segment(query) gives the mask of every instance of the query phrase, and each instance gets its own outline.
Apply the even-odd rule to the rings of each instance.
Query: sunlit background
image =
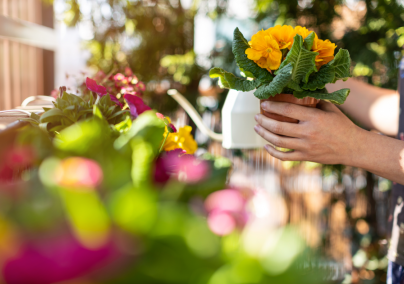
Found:
[[[86,77],[94,78],[98,83],[114,90],[121,101],[125,92],[140,90],[147,105],[170,118],[184,144],[181,148],[194,148],[187,139],[193,136],[198,146],[194,155],[159,155],[160,138],[168,128],[155,114],[145,113],[132,122],[127,120],[118,123],[119,116],[109,116],[106,124],[97,120],[87,120],[58,129],[61,134],[52,140],[38,128],[20,128],[10,125],[19,118],[14,112],[0,117],[0,283],[17,284],[76,283],[203,283],[216,284],[239,283],[385,283],[386,278],[391,182],[360,169],[338,165],[323,165],[307,162],[280,162],[258,149],[226,149],[206,131],[221,133],[223,118],[221,113],[228,91],[220,89],[208,75],[209,69],[216,65],[239,75],[231,48],[234,28],[238,27],[248,39],[258,30],[284,24],[305,26],[351,52],[353,77],[383,88],[397,89],[398,62],[404,53],[404,1],[388,0],[347,1],[287,0],[153,0],[0,0],[0,110],[31,109],[22,102],[32,96],[57,95],[59,86],[66,86],[68,93],[90,96],[84,84]],[[173,89],[182,94],[198,111],[207,130],[200,127],[167,91]],[[120,75],[131,80],[120,86]]]

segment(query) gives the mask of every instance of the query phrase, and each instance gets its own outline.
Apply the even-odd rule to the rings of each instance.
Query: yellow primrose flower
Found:
[[[282,53],[279,48],[279,45],[272,35],[267,32],[262,30],[254,35],[249,43],[250,47],[246,49],[245,54],[247,55],[248,59],[252,60],[256,63],[262,68],[265,68],[269,70],[275,70],[279,68],[282,58]]]
[[[336,45],[328,40],[329,39],[325,40],[318,39],[314,41],[313,45],[312,50],[319,53],[320,54],[316,56],[315,60],[318,71],[320,67],[328,63],[332,60],[334,59],[334,53],[336,46]]]
[[[295,34],[297,34],[301,35],[304,40],[312,31],[309,30],[305,27],[300,26],[296,26],[294,29]],[[316,32],[315,34],[315,38],[317,38]]]
[[[174,133],[169,133],[163,148],[165,151],[169,151],[174,150],[180,148],[186,151],[187,154],[194,154],[196,151],[198,147],[196,142],[191,134],[192,128],[191,126],[184,126],[179,129],[178,132]],[[167,133],[163,134],[167,136]]]
[[[271,34],[278,44],[280,49],[284,49],[287,48],[290,50],[293,43],[295,34],[296,34],[294,30],[291,26],[287,25],[282,25],[284,26],[277,25],[277,26],[269,28],[270,29],[266,30],[269,34]]]

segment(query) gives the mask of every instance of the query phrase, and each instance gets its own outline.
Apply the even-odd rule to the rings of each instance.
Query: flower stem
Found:
[[[160,148],[159,153],[161,153],[163,147],[167,139],[169,134],[171,133],[169,132],[167,132],[167,134],[164,139],[163,143],[162,143]]]

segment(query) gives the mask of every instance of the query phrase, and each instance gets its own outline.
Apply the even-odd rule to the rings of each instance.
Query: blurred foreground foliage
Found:
[[[249,189],[225,189],[230,163],[227,159],[208,155],[197,157],[176,150],[161,154],[161,145],[166,126],[164,120],[152,110],[145,111],[134,120],[128,115],[118,122],[105,118],[95,102],[92,114],[49,134],[47,127],[36,127],[34,123],[12,133],[14,142],[6,135],[4,141],[12,141],[1,150],[0,177],[0,274],[8,284],[54,283],[79,278],[90,283],[206,283],[210,284],[237,283],[271,283],[284,284],[305,283],[309,284],[326,283],[326,276],[334,272],[325,270],[317,260],[317,254],[309,250],[295,229],[290,227],[251,226],[245,223],[254,220],[249,200],[253,192]],[[168,181],[157,178],[159,174],[169,174]],[[65,99],[72,99],[71,104],[76,105],[72,98],[63,94]],[[219,198],[221,193],[228,198]]]

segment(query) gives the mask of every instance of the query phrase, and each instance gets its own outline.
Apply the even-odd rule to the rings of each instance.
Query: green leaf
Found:
[[[38,121],[40,120],[40,116],[37,114],[33,112],[32,112],[30,116],[30,118],[31,118]]]
[[[299,84],[303,79],[303,82],[307,82],[309,77],[311,73],[317,71],[315,63],[315,58],[318,54],[317,52],[313,52],[306,50],[303,46],[303,40],[301,36],[297,34],[294,38],[294,42],[291,49],[287,55],[285,59],[281,64],[278,71],[274,74],[278,74],[283,67],[290,63],[294,63],[294,67],[292,73],[292,80]]]
[[[97,105],[94,105],[93,108],[93,115],[101,119],[103,119],[103,117],[102,113],[100,109]]]
[[[256,89],[261,83],[259,80],[252,80],[252,81],[245,79],[236,77],[235,75],[224,70],[220,68],[215,67],[210,70],[209,75],[212,78],[219,78],[219,85],[222,89],[223,88],[233,89],[246,92],[249,91]]]
[[[298,85],[300,84],[298,84],[292,80],[291,79],[287,85],[287,87],[295,91],[300,91],[304,90]]]
[[[335,77],[333,81],[334,84],[336,81],[341,79],[345,81],[350,77],[351,77],[350,73],[350,69],[351,61],[350,56],[348,50],[342,49],[340,49],[334,58],[329,64],[330,65],[334,67],[335,67]]]
[[[330,93],[323,92],[325,89],[321,90],[319,90],[312,92],[313,91],[294,92],[294,96],[299,99],[307,97],[311,97],[331,102],[339,105],[343,104],[350,92],[350,89],[343,89]]]
[[[19,118],[20,121],[23,121],[28,122],[36,126],[40,125],[39,124],[39,121],[31,118]]]
[[[45,122],[47,123],[41,123],[39,124],[39,128],[44,131],[47,131],[47,127],[49,123],[50,122]]]
[[[66,118],[71,121],[74,122],[71,118],[67,116],[64,112],[57,108],[54,108],[42,114],[41,118],[40,116],[40,121],[41,123],[52,122],[57,122],[61,120],[62,117]]]
[[[121,110],[113,114],[109,117],[108,116],[108,120],[110,120],[116,117],[117,117],[122,114],[126,113],[130,114],[131,113],[127,110]]]
[[[51,110],[49,109],[53,109],[51,108],[43,107],[43,109],[45,112]]]
[[[316,33],[312,32],[304,39],[304,47],[308,50],[310,51],[313,45],[315,38],[315,34]]]
[[[315,73],[311,76],[310,77],[308,82],[302,86],[302,89],[307,90],[315,91],[317,89],[321,89],[325,88],[325,85],[334,81],[335,75],[335,67],[330,65],[331,64],[326,64],[321,67],[319,71]]]
[[[266,69],[260,67],[253,61],[247,58],[247,56],[245,53],[246,49],[250,47],[247,41],[237,27],[234,31],[234,36],[232,48],[233,53],[236,61],[241,71],[247,74],[251,74],[262,82],[268,82],[272,81],[273,77]]]
[[[288,84],[291,80],[293,68],[293,63],[290,63],[279,70],[277,77],[276,75],[273,81],[266,85],[264,85],[258,88],[254,93],[255,96],[260,99],[267,99],[276,95],[282,93],[282,91]]]
[[[72,94],[68,94],[67,92],[63,92],[62,99],[70,104],[81,104],[79,103],[84,102],[83,99],[76,95]]]

